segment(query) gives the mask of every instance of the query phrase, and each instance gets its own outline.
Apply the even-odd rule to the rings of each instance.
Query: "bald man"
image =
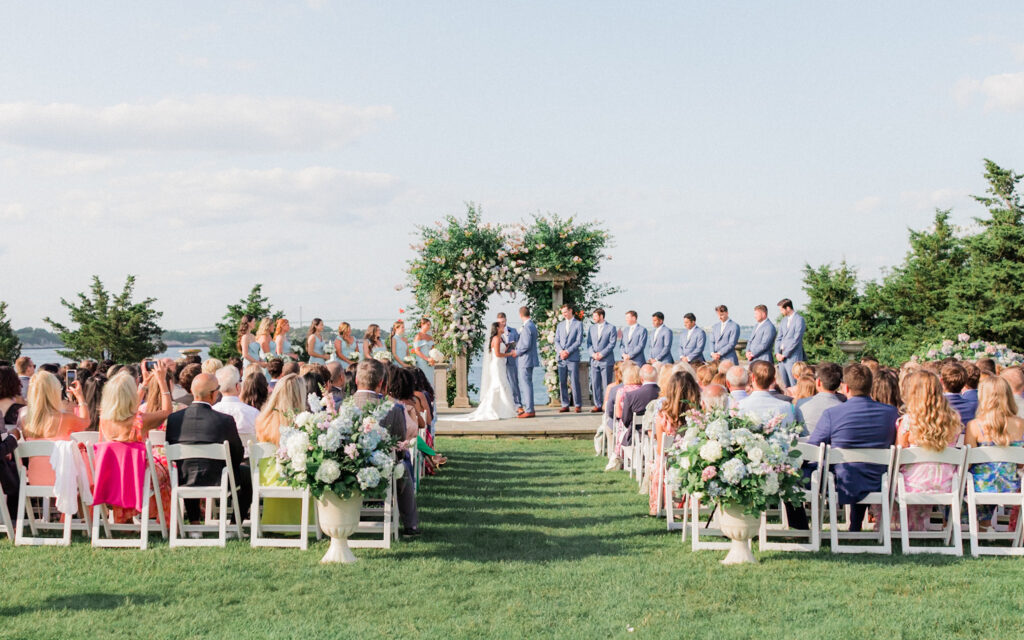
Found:
[[[239,503],[238,507],[244,519],[251,502],[251,482],[248,466],[242,464],[244,457],[244,449],[238,433],[235,421],[231,416],[217,412],[212,407],[220,385],[214,375],[203,373],[194,378],[191,385],[191,393],[194,400],[186,409],[173,413],[167,418],[166,437],[168,443],[206,444],[228,442]],[[219,484],[224,465],[222,461],[203,459],[185,459],[178,462],[179,484],[183,486],[211,486]],[[186,518],[194,523],[201,521],[201,516],[199,500],[185,500]]]

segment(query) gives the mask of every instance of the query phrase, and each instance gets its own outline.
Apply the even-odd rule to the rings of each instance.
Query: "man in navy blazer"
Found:
[[[664,314],[659,311],[652,314],[652,325],[654,328],[651,338],[652,345],[651,352],[651,357],[648,362],[652,364],[659,362],[671,364],[675,362],[672,353],[672,345],[673,339],[672,332],[668,327],[664,326]]]
[[[622,341],[623,360],[631,363],[637,366],[641,366],[646,363],[645,352],[648,335],[647,329],[637,324],[637,320],[638,316],[635,310],[626,311],[626,327],[622,330],[621,343]]]
[[[968,399],[961,394],[967,380],[967,371],[960,363],[951,362],[942,366],[940,370],[940,378],[945,396],[950,405],[959,415],[964,428],[975,416],[977,405],[972,405]]]
[[[513,400],[518,412],[522,411],[521,393],[518,381],[517,357],[509,355],[505,359],[506,373],[513,396]],[[507,315],[503,312],[497,313],[497,320],[499,324],[499,334],[508,351],[514,351],[518,338],[518,332],[514,328],[507,326]]]
[[[724,305],[719,305],[716,309],[720,322],[712,327],[712,352],[711,356],[713,361],[727,360],[738,365],[738,359],[735,349],[740,336],[740,328],[738,324],[729,318],[728,308]]]
[[[567,383],[571,384],[572,398],[576,413],[581,413],[582,399],[579,378],[579,365],[580,357],[579,353],[583,338],[582,323],[574,317],[572,307],[567,304],[563,304],[560,310],[563,318],[556,326],[554,347],[556,351],[561,405],[560,412],[569,412],[569,389]]]
[[[864,364],[852,363],[844,368],[842,389],[848,401],[824,411],[809,439],[809,444],[816,445],[823,443],[838,448],[887,448],[895,443],[897,408],[871,400],[872,373]],[[846,463],[834,467],[839,505],[851,504],[850,531],[860,531],[866,506],[854,504],[872,492],[880,490],[882,477],[888,469],[883,465],[864,463]]]
[[[775,325],[768,318],[768,313],[766,305],[761,304],[754,307],[754,316],[757,323],[746,348],[746,357],[749,362],[761,360],[774,363],[773,351],[777,333]]]
[[[684,330],[681,339],[681,360],[693,364],[704,363],[704,358],[703,354],[706,341],[706,335],[703,329],[697,326],[694,313],[686,313],[683,320]]]
[[[588,328],[587,347],[590,354],[590,377],[591,391],[594,405],[591,413],[598,413],[602,411],[606,386],[610,385],[613,379],[614,357],[614,348],[617,340],[615,327],[605,321],[605,311],[600,308],[594,310],[592,317],[593,324]]]
[[[796,385],[796,380],[792,374],[792,368],[795,362],[806,360],[803,345],[803,338],[806,328],[805,320],[794,311],[792,300],[785,298],[778,302],[778,306],[784,318],[776,340],[776,357],[780,364],[782,385],[787,388]]]
[[[657,381],[658,373],[652,365],[648,364],[641,367],[640,372],[642,384],[640,388],[627,392],[624,398],[622,408],[622,421],[627,430],[622,443],[627,446],[632,445],[634,432],[639,431],[642,425],[642,420],[649,403],[658,398],[660,391]]]

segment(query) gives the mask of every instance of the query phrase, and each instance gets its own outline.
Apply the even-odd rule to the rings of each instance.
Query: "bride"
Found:
[[[482,367],[482,375],[478,407],[471,413],[444,419],[451,421],[483,421],[515,418],[517,414],[510,385],[508,378],[505,359],[510,348],[501,339],[499,323],[494,322],[491,326],[488,350],[485,352]]]

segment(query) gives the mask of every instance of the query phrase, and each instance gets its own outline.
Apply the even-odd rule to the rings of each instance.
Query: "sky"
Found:
[[[869,279],[903,259],[908,229],[928,226],[937,207],[953,209],[952,221],[967,228],[985,211],[969,197],[984,192],[983,158],[1024,172],[1024,4],[1017,2],[815,2],[350,2],[311,0],[304,2],[203,2],[5,3],[0,10],[0,261],[5,276],[0,292],[15,327],[42,326],[42,317],[67,318],[59,302],[87,289],[93,274],[118,291],[128,273],[137,275],[136,294],[155,297],[166,329],[209,328],[258,281],[274,305],[293,319],[365,322],[395,318],[413,297],[402,285],[417,229],[477,202],[488,222],[513,223],[546,212],[600,222],[615,239],[599,278],[625,289],[607,304],[612,322],[632,307],[644,318],[661,309],[674,327],[688,311],[710,322],[716,304],[727,304],[740,322],[752,321],[752,306],[790,296],[801,306],[801,267],[846,260]],[[516,301],[493,301],[492,309],[514,310]]]

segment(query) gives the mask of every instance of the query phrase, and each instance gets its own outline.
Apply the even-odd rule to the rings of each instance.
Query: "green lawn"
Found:
[[[0,638],[396,638],[641,638],[1016,638],[1024,635],[1024,559],[846,556],[762,553],[760,565],[724,568],[717,563],[725,552],[692,552],[658,520],[646,518],[646,500],[624,473],[604,474],[589,442],[562,440],[446,440],[438,444],[452,459],[440,476],[425,480],[420,496],[424,536],[388,551],[357,550],[357,565],[323,567],[318,562],[328,543],[320,542],[308,551],[254,549],[232,541],[226,549],[169,549],[160,541],[149,551],[92,549],[80,538],[69,548],[16,548],[7,540],[0,541]]]

